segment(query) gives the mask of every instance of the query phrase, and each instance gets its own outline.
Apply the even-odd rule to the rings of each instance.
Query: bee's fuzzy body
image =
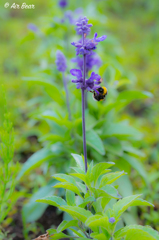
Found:
[[[107,94],[107,92],[108,92],[106,87],[101,87],[96,90],[100,93],[99,94],[95,92],[93,94],[93,98],[97,101],[103,101],[105,98]]]

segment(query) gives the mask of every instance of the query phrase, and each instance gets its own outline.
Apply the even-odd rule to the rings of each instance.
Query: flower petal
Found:
[[[98,34],[96,32],[94,35],[94,38],[95,40]]]
[[[98,38],[96,38],[96,42],[104,41],[105,40],[107,36],[105,35],[102,36]]]
[[[77,69],[71,69],[70,72],[72,75],[78,77],[76,78],[81,78],[82,77],[82,73],[81,70]]]

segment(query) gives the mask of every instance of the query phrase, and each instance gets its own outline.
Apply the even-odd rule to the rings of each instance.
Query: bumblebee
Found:
[[[93,94],[93,98],[97,101],[103,101],[105,98],[108,92],[106,87],[101,87],[96,90],[100,93],[98,95],[98,93],[94,91]]]

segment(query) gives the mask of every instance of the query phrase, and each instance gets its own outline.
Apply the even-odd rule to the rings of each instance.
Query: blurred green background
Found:
[[[73,66],[70,59],[76,55],[74,49],[67,41],[71,42],[77,39],[74,27],[67,22],[63,24],[58,21],[64,17],[64,11],[69,10],[74,11],[78,8],[83,8],[83,15],[88,17],[93,25],[93,32],[98,32],[99,36],[105,34],[107,35],[107,40],[98,48],[98,52],[102,60],[103,64],[111,63],[120,68],[123,73],[123,79],[129,79],[130,83],[117,88],[119,93],[126,89],[131,90],[149,91],[154,96],[143,100],[134,98],[132,102],[122,109],[117,116],[119,121],[129,119],[130,125],[138,129],[144,136],[139,144],[133,143],[133,146],[142,149],[146,156],[140,161],[144,163],[145,170],[148,172],[148,180],[151,185],[149,189],[142,180],[132,171],[130,178],[135,193],[138,192],[143,193],[146,198],[152,201],[155,205],[155,211],[138,213],[144,222],[159,230],[159,217],[157,213],[159,205],[158,197],[159,195],[158,173],[159,165],[158,161],[159,151],[159,110],[158,106],[159,102],[159,71],[158,64],[159,47],[158,43],[159,35],[158,27],[159,23],[158,8],[158,0],[149,1],[139,0],[119,1],[91,0],[68,0],[68,5],[66,9],[60,9],[57,1],[28,0],[26,3],[35,5],[35,9],[12,9],[3,7],[6,1],[2,0],[0,4],[0,75],[1,83],[5,86],[8,108],[10,112],[16,135],[15,162],[20,160],[21,168],[23,164],[33,153],[42,148],[43,142],[36,140],[41,136],[41,132],[46,133],[49,131],[49,127],[42,121],[38,122],[35,116],[50,102],[41,86],[26,82],[26,77],[43,77],[56,75],[56,83],[61,82],[60,76],[55,69],[55,58],[56,50],[59,49],[63,51],[68,60],[68,71]],[[37,168],[33,174],[22,179],[19,188],[22,194],[20,195],[28,199],[37,191],[39,187],[45,186],[50,179],[50,175],[45,176],[39,172],[42,170]],[[2,127],[4,109],[3,106],[2,95],[0,94],[0,124]],[[39,30],[35,33],[27,28],[30,23],[35,24]],[[11,223],[13,214],[11,214],[10,219],[6,225]],[[74,91],[74,86],[68,88]],[[23,1],[16,3],[21,5]],[[8,1],[10,5],[14,2]],[[68,75],[70,81],[72,76]],[[81,97],[77,94],[78,99]]]

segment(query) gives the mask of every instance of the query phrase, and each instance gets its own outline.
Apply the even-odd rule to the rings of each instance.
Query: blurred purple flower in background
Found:
[[[65,72],[67,67],[66,59],[64,55],[61,51],[58,50],[56,53],[56,61],[55,61],[57,68],[57,70],[61,72]]]
[[[116,222],[115,221],[115,219],[116,218],[113,217],[109,218],[109,222],[112,223]]]
[[[65,12],[64,17],[62,20],[62,22],[65,22],[67,19],[70,24],[74,24],[73,12],[70,10],[69,10]]]
[[[81,18],[82,12],[83,14],[83,9],[81,8],[77,8],[74,12],[70,10],[65,11],[64,16],[61,20],[61,23],[65,23],[68,19],[69,24],[74,25],[77,21],[77,15],[79,19],[80,16]]]
[[[58,5],[62,8],[65,8],[68,4],[68,0],[59,0],[59,1]]]
[[[55,61],[57,68],[58,71],[62,72],[62,75],[64,87],[66,95],[66,102],[69,116],[69,120],[71,120],[72,119],[71,114],[70,105],[69,98],[69,94],[67,86],[67,80],[65,76],[65,72],[67,67],[66,59],[64,55],[61,51],[58,50],[56,53],[56,61]]]
[[[27,27],[28,29],[34,32],[37,32],[38,30],[37,26],[35,24],[31,23],[29,23]]]

